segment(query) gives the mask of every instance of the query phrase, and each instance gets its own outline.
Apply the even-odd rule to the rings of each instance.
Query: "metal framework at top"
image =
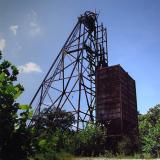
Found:
[[[73,123],[73,128],[77,129],[84,128],[87,122],[91,121],[95,121],[96,116],[95,112],[96,108],[96,68],[108,66],[107,38],[107,32],[103,25],[98,23],[98,14],[87,10],[84,14],[78,17],[78,21],[68,38],[55,60],[49,70],[37,91],[30,104],[35,109],[34,116],[38,116],[45,107],[46,113],[53,108],[62,109],[68,112],[72,112],[76,120],[74,125]],[[35,123],[33,118],[31,123]]]

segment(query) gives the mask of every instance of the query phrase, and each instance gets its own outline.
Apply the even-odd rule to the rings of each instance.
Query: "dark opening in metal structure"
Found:
[[[30,104],[35,109],[34,116],[38,116],[45,107],[47,112],[54,107],[65,110],[74,114],[76,122],[73,126],[78,130],[85,127],[86,122],[93,121],[95,120],[95,110],[96,106],[95,95],[96,90],[95,83],[96,69],[102,67],[108,67],[107,38],[107,32],[103,25],[98,23],[98,14],[88,11],[87,11],[78,18],[78,21],[58,55],[49,70],[40,86],[32,100]],[[33,119],[30,123],[34,123]]]

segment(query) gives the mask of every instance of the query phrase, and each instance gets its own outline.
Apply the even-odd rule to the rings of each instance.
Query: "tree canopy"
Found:
[[[63,151],[76,155],[81,156],[90,156],[95,155],[104,154],[106,150],[106,145],[109,143],[106,139],[107,135],[106,133],[106,129],[102,126],[98,124],[89,124],[82,130],[78,132],[72,129],[73,124],[74,126],[75,119],[74,115],[70,112],[63,110],[55,108],[49,110],[45,109],[41,112],[39,116],[33,117],[34,123],[35,122],[33,126],[28,126],[27,122],[32,116],[32,112],[29,105],[21,105],[16,102],[17,98],[21,95],[24,90],[23,86],[17,82],[17,77],[19,73],[17,68],[13,64],[6,60],[2,59],[2,55],[0,51],[0,159],[5,160],[26,160],[31,157],[36,158],[37,155],[42,157],[37,159],[58,159],[57,156],[61,159],[62,155],[57,155]],[[139,114],[139,135],[141,150],[143,153],[147,153],[156,157],[160,157],[160,105],[157,105],[149,109],[147,113],[143,115]],[[118,145],[119,152],[125,154],[130,153],[129,147],[134,143],[129,138],[124,138]],[[39,126],[41,132],[37,136],[35,125]]]
[[[140,139],[142,151],[146,153],[149,153],[155,156],[160,156],[160,105],[156,105],[155,107],[148,109],[150,110],[146,113],[148,114],[140,115],[139,116],[139,127]]]
[[[0,67],[0,159],[7,160],[15,160],[15,159],[19,160],[26,159],[29,153],[30,149],[30,131],[27,127],[26,123],[29,117],[30,112],[29,111],[29,107],[26,105],[21,105],[18,103],[16,103],[16,100],[21,94],[24,90],[23,86],[15,82],[17,81],[18,69],[8,61],[4,60],[2,60],[2,54],[0,51],[0,62],[1,60]]]

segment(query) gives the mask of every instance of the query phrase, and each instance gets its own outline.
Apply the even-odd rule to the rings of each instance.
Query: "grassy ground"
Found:
[[[75,158],[72,160],[132,160],[130,159],[135,160],[142,160],[142,159],[136,159],[132,158],[134,159],[130,158],[121,158],[123,159],[119,158],[89,158],[85,157],[87,158]],[[144,159],[143,160],[147,160],[148,159]],[[158,159],[157,158],[157,160],[158,160]],[[159,158],[159,160],[160,160],[160,159]]]

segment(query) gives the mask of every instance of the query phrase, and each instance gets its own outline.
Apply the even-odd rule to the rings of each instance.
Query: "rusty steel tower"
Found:
[[[77,19],[78,21],[68,38],[55,60],[49,70],[37,91],[30,104],[35,109],[34,116],[40,115],[41,111],[46,107],[46,112],[52,109],[53,107],[59,109],[63,109],[68,112],[72,112],[76,119],[75,123],[73,127],[78,130],[85,127],[87,121],[95,121],[96,113],[95,115],[96,103],[96,70],[101,67],[108,67],[107,38],[107,33],[106,28],[103,27],[103,24],[99,24],[98,19],[98,13],[87,11]],[[34,123],[34,120],[32,119],[31,123]]]
[[[39,116],[43,116],[42,112],[45,108],[45,113],[49,113],[53,108],[58,110],[61,109],[71,113],[75,118],[75,122],[72,127],[77,131],[80,129],[85,127],[87,122],[98,122],[103,124],[107,129],[108,135],[113,136],[120,137],[124,135],[138,135],[138,118],[137,111],[136,90],[135,81],[120,65],[108,66],[107,36],[107,32],[103,25],[98,23],[98,13],[87,11],[77,19],[78,21],[58,55],[50,68],[30,104],[35,110],[33,117]],[[30,123],[35,124],[35,119],[33,118]]]
[[[104,67],[97,69],[96,76],[96,120],[104,124],[107,129],[107,132],[109,136],[115,136],[120,137],[123,135],[137,135],[138,133],[138,121],[137,108],[136,91],[136,87],[135,80],[119,65],[113,65],[115,66]]]

